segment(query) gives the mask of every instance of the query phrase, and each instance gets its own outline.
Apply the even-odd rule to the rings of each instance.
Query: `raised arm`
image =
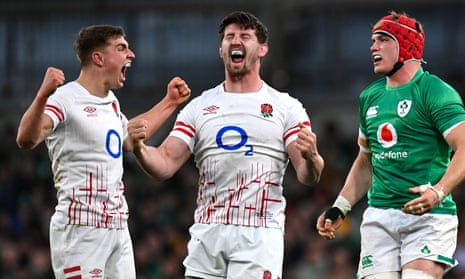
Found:
[[[18,146],[21,148],[26,148],[30,149],[34,148],[42,142],[50,133],[53,127],[53,122],[51,118],[44,113],[44,109],[49,96],[53,94],[57,88],[63,84],[65,80],[64,73],[59,68],[49,67],[46,72],[42,83],[34,99],[22,117],[18,129],[17,137],[16,141]]]
[[[176,171],[187,161],[191,154],[187,144],[176,137],[168,136],[159,147],[149,146],[144,143],[159,129],[159,127],[163,124],[179,105],[187,101],[190,96],[191,91],[185,81],[178,77],[174,77],[168,84],[166,96],[150,110],[132,119],[128,123],[128,137],[126,141],[130,146],[130,150],[133,151],[138,163],[144,171],[155,179],[160,181],[165,180],[173,176]]]
[[[289,144],[288,149],[288,153],[293,166],[296,171],[297,178],[300,183],[307,185],[311,185],[316,183],[319,181],[324,165],[324,160],[320,155],[317,148],[317,135],[307,128],[302,124],[299,124],[300,130],[295,141]]]
[[[168,136],[159,147],[149,146],[144,144],[143,140],[137,140],[138,134],[137,129],[133,129],[134,127],[130,129],[130,134],[133,139],[135,139],[133,152],[136,158],[138,163],[145,172],[158,181],[163,181],[173,176],[188,159],[192,155],[186,143],[174,136]]]
[[[167,93],[163,99],[146,112],[139,115],[130,120],[131,125],[144,127],[143,135],[138,135],[139,137],[143,137],[144,142],[150,138],[163,124],[172,114],[178,107],[189,99],[191,92],[190,88],[184,80],[178,77],[174,77],[167,85]],[[124,151],[133,151],[132,141],[129,136],[124,142]]]

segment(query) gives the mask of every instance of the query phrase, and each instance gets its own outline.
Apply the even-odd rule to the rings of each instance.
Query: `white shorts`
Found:
[[[458,227],[458,216],[442,214],[425,214],[420,216],[404,213],[400,210],[392,209],[381,209],[369,207],[364,211],[361,227],[361,249],[358,273],[359,279],[368,275],[386,272],[396,272],[401,271],[402,266],[411,261],[417,259],[425,259],[441,263],[445,265],[447,271],[458,264],[453,257],[456,248]]]
[[[282,271],[284,248],[283,232],[279,229],[271,228],[238,226],[234,225],[212,224],[193,224],[189,230],[191,238],[188,244],[188,254],[183,263],[186,269],[185,274],[187,276],[209,279],[227,278],[228,279],[240,278],[257,279],[275,279],[282,278]]]
[[[52,266],[57,279],[76,278],[89,279],[93,279],[97,278],[102,279],[108,278],[115,279],[136,279],[133,248],[128,228],[122,229],[108,229],[74,225],[68,225],[63,228],[54,224],[54,218],[52,217],[50,228],[50,242]]]

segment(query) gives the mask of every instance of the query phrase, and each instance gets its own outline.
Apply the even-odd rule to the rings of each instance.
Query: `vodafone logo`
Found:
[[[394,127],[391,123],[387,122],[382,124],[378,127],[377,133],[377,137],[378,141],[383,147],[388,148],[392,147],[393,146],[397,143],[397,133]]]

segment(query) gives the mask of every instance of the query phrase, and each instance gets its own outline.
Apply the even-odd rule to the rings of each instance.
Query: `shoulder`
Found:
[[[444,102],[461,102],[461,97],[457,90],[449,84],[436,75],[430,73],[425,71],[422,75],[418,80],[416,84],[416,90],[420,96],[428,102],[430,102],[434,105],[444,105],[443,101]]]
[[[202,91],[200,95],[196,98],[194,99],[205,98],[209,98],[215,96],[219,94],[224,93],[223,85],[221,84],[218,85],[212,88],[208,89]]]
[[[297,98],[292,96],[287,92],[280,91],[276,89],[265,83],[264,84],[264,92],[267,94],[268,98],[274,99],[278,101],[283,104],[292,105],[301,105],[302,103]]]
[[[452,86],[438,76],[434,74],[428,73],[430,72],[425,71],[422,76],[419,80],[419,85],[427,88],[447,90],[456,91]]]
[[[222,92],[221,85],[218,85],[218,86],[208,89],[205,90],[200,93],[200,95],[194,97],[183,107],[181,111],[190,111],[190,110],[199,112],[200,111],[201,111],[204,106],[209,106],[214,99]]]
[[[54,94],[49,97],[49,100],[52,101],[58,102],[63,104],[66,103],[73,103],[76,98],[76,94],[78,93],[77,87],[78,85],[77,83],[73,81],[74,82],[69,82],[58,88],[57,89]]]
[[[368,86],[363,89],[360,95],[361,98],[366,97],[376,92],[378,92],[381,90],[379,89],[384,90],[386,87],[386,78],[384,77],[382,77],[369,84]]]

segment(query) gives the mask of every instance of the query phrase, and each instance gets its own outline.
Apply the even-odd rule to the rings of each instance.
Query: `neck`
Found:
[[[85,88],[89,93],[95,96],[103,98],[108,96],[108,91],[109,93],[110,88],[107,88],[104,83],[101,82],[102,78],[100,77],[99,77],[98,73],[95,73],[81,69],[79,76],[76,80],[79,84]]]
[[[412,79],[420,68],[421,66],[421,61],[412,60],[404,63],[404,64],[400,69],[390,76],[386,77],[387,79],[387,85],[390,87],[396,87],[401,86],[411,81]]]
[[[224,90],[227,92],[237,93],[241,93],[258,92],[262,88],[263,82],[259,74],[258,70],[253,70],[242,76],[234,76],[226,71],[225,76],[226,78],[224,84]]]

